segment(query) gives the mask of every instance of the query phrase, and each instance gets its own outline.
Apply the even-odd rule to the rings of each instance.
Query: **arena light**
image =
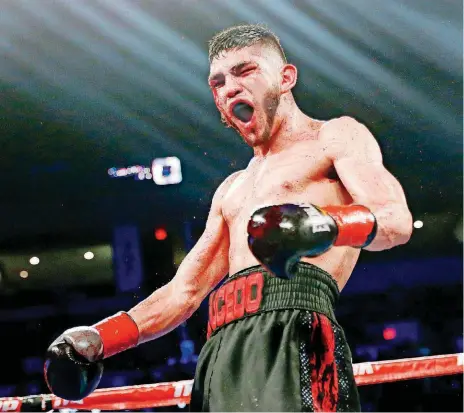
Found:
[[[388,327],[383,330],[383,336],[385,340],[392,340],[396,338],[397,333],[395,328],[391,327]]]
[[[138,181],[149,180],[153,180],[158,185],[167,185],[180,183],[182,180],[181,164],[180,159],[175,156],[170,156],[172,157],[157,158],[152,161],[151,167],[148,167],[140,165],[136,165],[118,168],[112,167],[107,170],[108,175],[112,178],[133,178]]]
[[[39,258],[34,256],[35,257],[31,257],[29,261],[31,265],[36,265],[40,263],[40,259]]]
[[[153,160],[152,165],[152,177],[154,182],[158,185],[164,185],[177,184],[182,182],[182,178],[181,163],[179,158],[174,156],[170,157],[162,158],[157,158]]]
[[[157,240],[162,241],[166,239],[168,234],[167,235],[167,231],[163,228],[157,228],[154,233],[156,241]]]
[[[94,253],[90,251],[88,251],[84,254],[84,258],[87,260],[90,260],[94,258]]]
[[[415,221],[413,224],[414,228],[418,229],[423,227],[423,221],[419,220]]]

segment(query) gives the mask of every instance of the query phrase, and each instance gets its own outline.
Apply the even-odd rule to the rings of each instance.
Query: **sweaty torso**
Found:
[[[260,264],[250,252],[247,241],[247,225],[252,212],[261,206],[288,203],[303,205],[314,204],[318,206],[348,204],[353,201],[336,174],[332,161],[327,157],[328,149],[318,139],[318,131],[310,131],[305,139],[294,143],[291,148],[277,154],[263,158],[254,158],[245,170],[240,172],[233,181],[223,200],[222,212],[228,226],[230,239],[229,260],[229,273],[233,274],[245,268]],[[344,287],[359,257],[359,249],[347,247],[333,247],[321,256],[312,258],[302,258],[302,260],[318,266],[332,275],[336,280],[340,290]]]

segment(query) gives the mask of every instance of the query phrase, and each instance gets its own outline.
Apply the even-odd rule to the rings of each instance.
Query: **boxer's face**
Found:
[[[232,49],[222,53],[212,61],[210,68],[209,84],[212,90],[215,102],[221,114],[221,118],[225,124],[236,129],[248,144],[253,147],[264,143],[269,140],[274,122],[276,113],[281,97],[281,70],[283,63],[278,53],[271,47],[257,43],[253,45],[239,49]],[[242,107],[242,112],[234,112],[234,108]],[[246,117],[239,114],[244,112]],[[235,107],[238,103],[242,104]]]

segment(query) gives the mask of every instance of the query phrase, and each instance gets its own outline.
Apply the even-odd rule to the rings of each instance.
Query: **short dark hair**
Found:
[[[245,24],[231,27],[221,31],[214,35],[209,42],[209,62],[211,63],[213,59],[219,56],[221,52],[229,49],[246,47],[258,43],[262,43],[272,47],[278,52],[285,63],[287,63],[287,60],[279,39],[273,32],[264,26],[259,24]]]

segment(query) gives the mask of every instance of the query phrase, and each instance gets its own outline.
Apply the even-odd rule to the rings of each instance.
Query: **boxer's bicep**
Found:
[[[406,201],[402,187],[397,180],[384,166],[381,162],[368,162],[360,156],[353,156],[335,160],[334,165],[338,175],[342,183],[353,199],[353,203],[360,204],[373,208],[390,204],[404,204],[405,206]]]
[[[333,121],[333,123],[323,130],[323,138],[330,149],[329,152],[338,176],[355,203],[371,206],[382,205],[390,203],[405,203],[406,201],[402,187],[394,176],[384,166],[380,147],[371,132],[362,124],[351,118],[344,117]]]
[[[353,204],[364,205],[375,215],[377,222],[377,235],[375,239],[367,249],[380,250],[404,243],[410,238],[412,226],[412,219],[401,183],[384,166],[380,147],[371,132],[363,125],[351,118],[341,118],[334,121],[333,125],[326,129],[323,136],[329,148],[334,166],[341,181],[353,200]]]
[[[176,275],[173,281],[190,297],[196,301],[201,301],[222,279],[227,274],[228,269],[229,234],[227,225],[222,215],[220,206],[215,200],[212,205],[204,231],[195,245],[183,260],[179,267]]]
[[[173,282],[182,287],[186,294],[199,304],[214,287],[222,280],[229,270],[229,249],[230,243],[228,226],[222,213],[222,207],[224,202],[224,198],[231,184],[240,173],[235,173],[226,179],[219,187],[214,195],[204,231],[195,245],[185,258],[179,267]]]

